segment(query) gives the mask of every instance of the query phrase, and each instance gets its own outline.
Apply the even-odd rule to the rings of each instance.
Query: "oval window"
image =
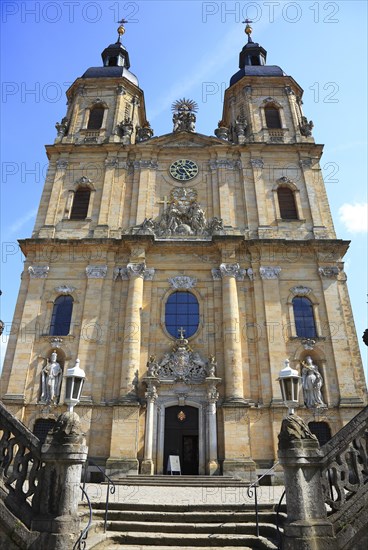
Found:
[[[197,298],[191,293],[187,291],[178,291],[171,294],[168,299],[165,306],[165,325],[169,334],[175,338],[179,338],[179,331],[184,328],[184,336],[187,338],[193,335],[197,331],[199,324],[199,304]]]

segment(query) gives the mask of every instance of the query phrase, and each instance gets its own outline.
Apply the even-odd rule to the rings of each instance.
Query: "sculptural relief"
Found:
[[[62,369],[59,362],[57,360],[57,355],[56,351],[53,351],[47,363],[43,368],[41,374],[41,391],[40,402],[56,405],[59,401],[60,395],[62,376]]]

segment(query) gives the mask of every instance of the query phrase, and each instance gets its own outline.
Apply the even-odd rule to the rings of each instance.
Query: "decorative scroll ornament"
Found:
[[[290,184],[295,183],[291,179],[285,176],[283,176],[277,179],[277,181],[278,183],[283,184]]]
[[[76,183],[77,185],[82,186],[90,186],[92,182],[92,180],[91,179],[86,177],[87,176],[83,176],[77,180]]]
[[[175,187],[171,192],[168,204],[161,216],[156,221],[151,218],[146,218],[141,224],[130,229],[130,233],[136,235],[142,234],[151,235],[158,237],[183,236],[199,235],[208,236],[225,233],[223,222],[220,218],[215,217],[207,222],[203,209],[197,201],[197,193],[193,188]]]
[[[318,270],[319,273],[321,277],[332,278],[337,278],[337,277],[339,273],[339,268],[335,266],[331,267],[325,266],[327,267],[320,267]]]
[[[309,295],[312,291],[312,289],[308,287],[302,286],[294,286],[296,287],[292,287],[290,290],[294,295],[301,296],[305,296]]]
[[[172,287],[173,288],[178,290],[181,289],[188,289],[192,288],[196,285],[197,281],[197,279],[189,276],[175,276],[177,277],[169,278],[168,281]]]
[[[107,274],[107,266],[105,265],[91,265],[86,267],[86,272],[87,278],[92,279],[96,279],[105,278]]]
[[[195,101],[183,98],[174,102],[172,105],[173,117],[173,133],[184,131],[191,132],[195,132],[196,115],[195,114],[198,110],[198,106]]]
[[[304,158],[306,159],[301,159],[299,162],[300,166],[305,169],[310,169],[312,166],[312,158]]]
[[[135,277],[139,277],[144,278],[145,273],[146,269],[146,265],[143,261],[143,263],[129,263],[127,266],[127,271],[129,278]]]
[[[48,267],[50,266],[29,266],[28,268],[28,272],[30,276],[31,279],[34,279],[47,278],[48,273],[50,268]]]
[[[259,269],[261,278],[266,280],[277,279],[278,279],[281,269],[280,267],[260,267]]]
[[[65,170],[67,167],[69,163],[66,159],[58,159],[56,162],[56,166],[58,170]]]
[[[55,291],[58,293],[65,295],[72,294],[76,289],[76,288],[72,286],[62,285],[61,286],[55,287]]]

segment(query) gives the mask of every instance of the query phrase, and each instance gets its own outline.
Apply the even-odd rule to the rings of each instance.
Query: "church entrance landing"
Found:
[[[175,455],[179,456],[182,475],[198,475],[199,471],[199,448],[198,409],[190,406],[172,406],[166,408],[165,413],[164,459],[163,470],[167,474],[168,455]]]

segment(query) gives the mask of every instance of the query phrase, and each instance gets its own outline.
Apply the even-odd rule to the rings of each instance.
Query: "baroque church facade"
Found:
[[[2,400],[9,410],[39,435],[51,426],[63,406],[64,374],[78,359],[87,376],[78,413],[87,436],[90,458],[113,474],[166,474],[169,455],[179,456],[182,474],[233,475],[252,479],[257,471],[272,466],[277,458],[277,437],[285,411],[277,378],[286,361],[301,374],[300,414],[322,441],[337,432],[366,404],[364,377],[342,261],[350,243],[336,238],[319,162],[323,147],[312,138],[313,123],[302,114],[302,88],[279,67],[266,65],[266,50],[251,39],[252,28],[247,24],[248,41],[239,55],[239,71],[234,74],[225,93],[222,117],[213,137],[196,133],[196,102],[184,98],[173,103],[173,131],[156,138],[146,116],[143,92],[130,68],[129,54],[120,41],[125,28],[119,27],[119,40],[102,51],[102,66],[89,68],[67,91],[68,107],[65,117],[57,126],[55,143],[46,147],[49,167],[32,238],[20,241],[26,260],[2,377]],[[294,179],[285,174],[285,166],[298,166]],[[98,167],[95,178],[88,177],[86,166]],[[27,327],[27,339],[23,339],[20,327]]]

